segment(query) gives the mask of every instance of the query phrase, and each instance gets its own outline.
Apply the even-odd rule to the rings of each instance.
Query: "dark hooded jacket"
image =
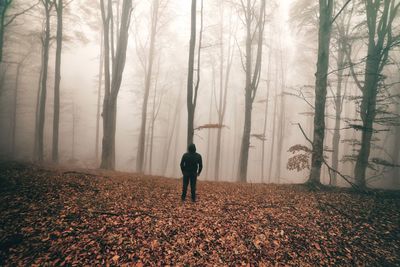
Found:
[[[181,160],[180,167],[182,171],[183,175],[189,175],[187,176],[194,175],[200,175],[201,172],[203,167],[202,164],[202,158],[200,154],[196,152],[196,145],[192,144],[188,146],[188,152],[183,155]]]

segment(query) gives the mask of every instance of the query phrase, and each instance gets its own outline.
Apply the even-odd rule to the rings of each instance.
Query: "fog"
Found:
[[[155,3],[159,5],[154,46],[153,64],[148,101],[145,133],[143,173],[178,178],[182,176],[179,165],[182,155],[187,149],[187,93],[189,42],[191,33],[191,0],[162,0],[134,1],[129,27],[126,60],[117,100],[115,139],[115,170],[138,173],[137,161],[151,34],[151,16]],[[246,183],[302,183],[308,181],[312,156],[308,154],[308,167],[289,171],[288,162],[295,154],[288,150],[297,144],[313,149],[307,138],[313,140],[315,88],[318,54],[318,2],[299,0],[268,1],[266,3],[259,81],[252,106],[250,141]],[[198,179],[237,182],[245,116],[246,58],[246,33],[245,16],[240,1],[206,0],[201,12],[201,1],[197,1],[197,20],[194,71],[195,83],[199,72],[200,80],[194,118],[194,142],[203,159],[204,170]],[[0,155],[2,159],[53,164],[52,151],[57,17],[54,6],[50,11],[50,40],[44,132],[43,159],[38,161],[35,152],[35,130],[37,123],[38,88],[41,83],[42,57],[45,23],[44,2],[14,0],[6,15],[6,22],[16,14],[15,20],[4,28],[3,57],[1,64],[0,115]],[[61,70],[58,165],[88,168],[100,168],[102,154],[103,118],[97,114],[103,112],[104,76],[101,66],[103,27],[99,1],[87,0],[64,1],[63,44]],[[357,86],[357,76],[365,88],[364,74],[368,35],[364,2],[354,1],[344,7],[332,27],[325,112],[324,160],[331,166],[334,150],[332,146],[336,118],[335,99],[339,70],[343,70],[341,78],[342,92],[338,99],[342,104],[340,129],[339,160],[336,186],[350,186],[343,177],[355,184],[354,171],[363,131],[359,126],[362,91]],[[382,115],[375,118],[366,182],[369,187],[398,187],[399,143],[400,79],[399,42],[394,41],[382,68],[377,98],[382,100],[375,108]],[[338,33],[342,26],[350,29],[346,34],[347,40],[352,40],[352,50],[338,46]],[[221,126],[218,115],[221,105],[220,95],[227,82],[226,112]],[[219,174],[215,175],[218,129],[222,130]],[[119,28],[123,3],[114,0],[115,29]],[[323,164],[320,181],[325,184],[331,184],[332,172]],[[395,15],[392,25],[393,39],[398,38],[400,31],[399,16]],[[200,70],[197,69],[201,13],[203,18]],[[347,49],[343,67],[337,65],[339,49]],[[257,50],[258,26],[253,26],[252,49]],[[257,14],[262,1],[251,1],[255,19],[260,19]],[[337,1],[332,13],[337,15],[347,1]],[[230,54],[232,62],[229,77],[225,82]],[[99,137],[96,144],[96,126],[99,118]],[[221,56],[223,61],[222,77],[220,68]],[[98,104],[99,88],[101,95],[100,108]],[[102,80],[99,86],[100,67]],[[253,52],[254,63],[257,54]]]

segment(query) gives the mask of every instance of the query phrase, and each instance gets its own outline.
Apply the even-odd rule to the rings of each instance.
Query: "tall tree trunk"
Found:
[[[144,166],[145,148],[144,146],[146,142],[146,134],[147,112],[147,108],[152,76],[154,60],[155,46],[157,30],[158,20],[159,0],[153,0],[153,6],[151,24],[150,43],[148,55],[148,62],[147,69],[145,72],[145,82],[143,103],[142,107],[141,122],[140,132],[139,136],[137,156],[136,171],[140,173],[144,172]]]
[[[35,117],[34,141],[33,154],[33,159],[36,160],[38,152],[38,144],[39,124],[39,112],[40,104],[41,88],[43,72],[44,62],[44,50],[42,45],[41,48],[41,60],[39,76],[38,83],[38,87],[36,97]]]
[[[279,122],[278,131],[278,137],[277,152],[276,159],[277,157],[276,168],[275,177],[277,181],[277,183],[280,183],[281,167],[282,157],[283,145],[285,129],[285,93],[284,91],[286,87],[285,74],[285,69],[283,65],[283,58],[282,51],[280,51],[280,65],[281,69],[280,78],[281,82],[280,85],[281,89],[280,102]]]
[[[128,41],[128,36],[132,6],[132,0],[124,0],[122,7],[121,24],[119,28],[119,35],[114,63],[112,66],[112,78],[110,72],[110,24],[114,24],[111,20],[112,14],[112,1],[108,0],[108,12],[105,11],[104,0],[101,0],[101,7],[104,32],[104,39],[105,57],[104,61],[105,65],[105,93],[103,105],[103,130],[102,157],[101,168],[106,169],[115,169],[115,139],[116,125],[117,103],[117,99],[122,80],[122,77],[126,61],[126,56]]]
[[[103,29],[101,32],[100,57],[99,68],[99,73],[97,99],[97,103],[96,124],[96,131],[95,148],[96,164],[100,163],[99,162],[99,152],[100,126],[101,106],[101,95],[103,78],[103,74],[104,56],[104,46]]]
[[[18,97],[19,83],[20,71],[22,66],[20,62],[19,64],[18,62],[16,70],[15,84],[15,88],[13,102],[13,109],[11,121],[11,154],[12,158],[15,158],[15,153],[16,153],[15,149],[16,137],[17,117],[18,105]]]
[[[333,0],[319,0],[319,27],[318,50],[317,70],[316,74],[315,93],[315,101],[314,128],[312,150],[311,170],[308,182],[313,183],[320,183],[321,168],[323,159],[325,124],[325,109],[327,90],[327,75],[329,64],[329,51],[332,22]]]
[[[252,28],[254,16],[253,5],[250,0],[247,0],[247,5],[243,8],[246,14],[246,55],[245,53],[246,59],[245,67],[246,73],[245,98],[245,112],[243,132],[240,153],[238,177],[239,181],[247,182],[247,173],[250,142],[251,125],[253,102],[256,95],[258,85],[260,77],[261,69],[262,55],[263,37],[265,22],[265,0],[261,1],[259,16],[256,22],[258,32],[257,49],[255,65],[253,70],[252,52],[253,36]]]
[[[54,97],[54,103],[53,124],[53,128],[52,151],[52,159],[53,163],[57,163],[59,158],[58,152],[59,142],[59,127],[60,105],[60,93],[61,71],[61,60],[63,32],[63,0],[55,0],[55,5],[57,16],[57,24],[56,49],[55,70],[55,74]]]
[[[178,121],[178,117],[180,113],[181,106],[179,103],[181,103],[181,99],[182,91],[184,90],[180,90],[179,93],[177,104],[175,107],[174,115],[172,124],[171,125],[171,132],[169,136],[169,141],[168,139],[167,147],[164,158],[164,162],[162,174],[165,176],[166,176],[169,158],[170,156],[170,151],[173,140],[174,135],[179,135],[177,123]],[[174,153],[173,156],[175,155]]]
[[[208,178],[210,178],[211,166],[210,162],[211,160],[212,133],[212,129],[208,129],[207,144],[207,151],[206,156],[207,154],[206,165],[206,172],[205,177],[210,180],[212,180]],[[210,93],[209,108],[209,116],[208,120],[211,124],[211,122],[213,118],[212,114],[213,98],[214,95],[216,90],[216,86],[215,69],[214,64],[212,64],[212,92]]]
[[[71,144],[71,162],[74,164],[76,160],[75,154],[76,140],[76,132],[77,116],[76,112],[75,103],[73,103],[72,121],[72,127]]]
[[[45,8],[46,22],[44,36],[43,41],[42,39],[43,45],[43,70],[42,77],[40,98],[39,105],[38,128],[38,134],[37,138],[38,148],[36,157],[36,161],[43,162],[44,158],[44,135],[45,119],[46,103],[47,89],[48,67],[49,59],[50,37],[50,16],[51,4],[49,0],[43,0],[44,8]]]
[[[361,188],[366,187],[366,175],[371,147],[371,142],[374,129],[374,121],[376,116],[377,96],[379,92],[379,81],[382,79],[381,74],[388,60],[390,48],[397,42],[392,36],[392,23],[398,13],[400,7],[400,3],[390,0],[384,0],[383,2],[379,1],[375,2],[371,1],[366,1],[367,20],[368,32],[368,51],[365,68],[364,79],[364,85],[361,89],[362,93],[362,98],[360,108],[360,114],[362,122],[361,133],[361,146],[357,158],[354,172],[356,183]]]
[[[227,103],[228,84],[229,82],[230,72],[233,60],[233,51],[231,43],[231,39],[232,35],[230,37],[228,43],[227,57],[225,71],[225,76],[224,73],[224,48],[223,35],[224,31],[223,22],[223,1],[220,7],[220,21],[221,19],[220,36],[221,43],[220,46],[220,61],[219,94],[218,117],[218,122],[219,126],[217,130],[217,143],[216,150],[215,179],[217,180],[219,179],[220,171],[221,146],[222,132],[222,127],[224,123],[225,116]],[[231,35],[231,27],[232,23],[230,23],[229,32]]]
[[[335,123],[333,136],[332,143],[332,151],[333,149],[332,158],[332,168],[338,171],[339,164],[340,146],[340,142],[341,134],[340,136],[341,117],[343,105],[342,86],[343,82],[344,64],[345,66],[344,58],[344,54],[343,50],[345,48],[339,39],[338,53],[337,64],[338,73],[337,71],[337,82],[336,93],[334,97],[335,111]],[[332,175],[331,185],[336,186],[337,184],[337,175],[335,171]]]
[[[196,106],[196,100],[197,94],[193,92],[194,60],[194,52],[196,45],[196,12],[197,0],[192,0],[191,12],[190,27],[190,31],[189,54],[188,68],[187,91],[187,109],[188,113],[187,136],[187,145],[191,144],[193,143],[194,129],[194,114]],[[198,68],[197,72],[199,73],[200,71]],[[199,44],[199,49],[201,48]]]
[[[265,182],[265,178],[264,174],[266,162],[265,161],[265,150],[266,134],[268,118],[269,97],[270,88],[271,80],[271,71],[272,49],[270,46],[268,57],[267,84],[267,88],[266,86],[267,93],[265,103],[264,121],[263,128],[262,150],[261,167],[261,182],[263,183]]]
[[[176,171],[178,170],[178,166],[177,161],[179,156],[178,153],[178,148],[180,133],[178,130],[175,135],[174,148],[173,156],[172,171],[172,176],[176,177],[177,176],[181,174],[177,174]],[[179,111],[178,116],[177,125],[177,129],[180,129],[181,123],[181,114]]]
[[[360,110],[362,122],[361,141],[361,146],[357,158],[354,172],[355,174],[356,184],[361,187],[366,187],[366,172],[368,164],[371,147],[371,142],[373,134],[373,123],[375,119],[376,113],[376,103],[378,80],[378,67],[377,67],[379,63],[376,59],[375,51],[370,51],[375,48],[370,48],[369,50],[366,64],[367,66],[365,72],[365,84],[363,94],[363,98],[361,102]]]
[[[271,174],[272,176],[272,173],[274,158],[275,139],[276,125],[277,110],[278,104],[277,106],[278,97],[275,90],[275,93],[274,106],[273,119],[272,117],[273,123],[272,127],[271,142],[270,155],[269,159],[270,159],[269,163],[268,176],[268,183],[271,183],[272,179]],[[277,89],[277,77],[275,77],[275,89],[276,91]]]

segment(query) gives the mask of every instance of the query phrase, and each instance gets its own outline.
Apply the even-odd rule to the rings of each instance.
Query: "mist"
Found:
[[[260,56],[259,73],[249,73],[258,80],[251,106],[250,131],[245,177],[239,175],[243,167],[242,147],[246,105],[246,10],[239,1],[198,1],[194,52],[193,85],[198,87],[193,120],[193,142],[202,156],[204,167],[200,180],[260,183],[303,183],[308,180],[313,163],[311,158],[313,146],[307,139],[314,141],[315,85],[318,55],[318,5],[304,0],[266,1],[263,19],[259,14],[261,2],[252,6],[251,36],[251,72],[256,69],[256,58]],[[57,160],[53,157],[54,131],[54,93],[57,40],[57,10],[55,6],[49,7],[49,40],[45,103],[38,101],[38,95],[43,95],[43,56],[46,27],[45,1],[15,1],[8,7],[6,20],[15,17],[10,24],[4,25],[4,38],[2,51],[0,105],[0,151],[2,159],[87,168],[99,168],[102,164],[105,83],[104,62],[104,28],[99,1],[74,0],[63,3],[63,30],[60,72],[59,120]],[[116,99],[115,164],[101,167],[127,172],[135,172],[174,178],[181,178],[179,163],[188,143],[188,64],[191,30],[191,1],[165,0],[133,1],[128,21],[126,58]],[[360,108],[363,93],[358,84],[364,85],[368,34],[363,3],[338,1],[332,9],[332,16],[338,14],[330,32],[329,61],[327,76],[323,152],[324,161],[330,166],[321,165],[320,183],[348,187],[357,182],[354,172],[362,141],[363,129]],[[379,114],[374,120],[365,179],[366,187],[399,187],[398,167],[399,163],[399,45],[394,39],[383,41],[391,49],[380,62],[379,79],[376,89],[378,102],[373,110]],[[121,0],[112,5],[114,16],[110,24],[111,62],[117,53],[123,9]],[[35,145],[38,134],[38,108],[44,104],[43,153],[39,158]],[[399,35],[399,18],[393,15],[392,36]],[[111,67],[111,80],[115,73],[115,67]],[[147,96],[146,107],[143,112],[144,100]],[[262,48],[261,54],[257,55],[258,47]],[[303,145],[305,149],[295,150]]]

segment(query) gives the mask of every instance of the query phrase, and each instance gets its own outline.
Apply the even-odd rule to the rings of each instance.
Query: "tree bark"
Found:
[[[191,9],[191,30],[189,50],[188,68],[187,91],[187,110],[188,114],[187,137],[187,145],[191,144],[193,143],[194,129],[194,118],[195,106],[193,102],[194,65],[194,60],[196,41],[196,14],[197,0],[192,0]]]
[[[95,148],[96,164],[100,163],[99,162],[99,147],[100,131],[101,101],[101,94],[103,78],[103,74],[104,56],[104,46],[103,29],[101,32],[100,57],[99,68],[99,72],[98,89],[97,96],[97,103],[96,124],[96,131]]]
[[[228,85],[229,84],[230,72],[233,60],[233,51],[231,43],[231,35],[230,37],[228,43],[227,57],[226,61],[225,74],[224,71],[224,48],[223,35],[224,31],[223,22],[223,1],[220,7],[220,18],[221,22],[220,33],[220,38],[221,42],[220,47],[220,63],[219,92],[218,119],[218,123],[220,126],[217,130],[217,143],[216,150],[215,173],[214,175],[216,180],[219,180],[220,170],[221,147],[222,131],[222,127],[224,123],[225,116],[227,103]],[[231,27],[232,23],[230,23],[229,32],[231,34]]]
[[[15,158],[16,151],[15,147],[16,141],[16,134],[17,120],[18,102],[18,98],[19,82],[21,67],[22,67],[21,63],[18,63],[17,66],[16,70],[15,83],[15,88],[13,102],[13,109],[11,121],[11,154],[12,158]]]
[[[60,93],[61,71],[61,58],[63,38],[63,0],[56,0],[54,1],[57,17],[57,25],[56,48],[55,71],[54,99],[53,127],[52,152],[52,159],[53,163],[57,163],[59,158],[59,154],[58,150],[59,144],[59,127],[60,105]]]
[[[45,10],[45,14],[46,18],[43,42],[43,69],[41,85],[40,99],[39,103],[38,126],[38,132],[37,139],[38,148],[36,158],[37,162],[43,162],[44,158],[44,133],[45,119],[46,105],[47,89],[48,67],[49,60],[50,38],[50,12],[52,7],[50,1],[51,0],[42,0]]]
[[[343,108],[343,101],[342,90],[344,67],[345,64],[344,59],[344,54],[343,49],[345,49],[344,45],[341,42],[341,40],[338,40],[339,43],[338,46],[337,70],[338,69],[337,75],[337,79],[336,93],[334,97],[335,111],[335,123],[333,136],[332,141],[332,151],[333,149],[332,158],[332,169],[338,170],[339,165],[340,145],[340,141],[341,137],[340,133],[341,121],[341,116]],[[332,175],[331,185],[337,186],[337,174],[335,171]]]
[[[261,69],[262,55],[263,37],[265,21],[265,0],[262,0],[260,8],[258,21],[256,21],[256,30],[258,31],[257,50],[255,66],[253,72],[252,51],[253,38],[252,25],[254,20],[252,4],[250,0],[247,0],[247,5],[242,7],[245,13],[246,22],[245,20],[246,30],[246,59],[245,68],[246,74],[245,97],[245,114],[243,132],[240,153],[238,177],[238,180],[242,182],[247,182],[247,173],[250,141],[251,123],[253,102],[256,95]]]
[[[280,110],[279,114],[280,118],[279,117],[278,136],[277,152],[276,159],[277,157],[276,168],[275,177],[277,181],[277,183],[280,183],[281,167],[282,157],[283,145],[285,129],[285,94],[284,90],[286,86],[285,75],[285,70],[283,64],[283,60],[282,49],[280,52],[280,71],[281,69],[280,82],[281,91],[280,98]]]
[[[115,169],[115,141],[116,125],[117,103],[117,99],[122,80],[122,76],[126,61],[126,56],[128,41],[128,36],[132,6],[132,0],[125,0],[123,1],[120,30],[119,35],[114,63],[112,66],[112,73],[110,73],[110,42],[109,33],[112,15],[112,4],[111,0],[108,0],[108,12],[105,11],[104,0],[101,0],[101,8],[104,31],[105,67],[105,93],[103,105],[103,131],[102,154],[102,161],[100,167],[104,169]]]
[[[366,9],[368,32],[368,51],[365,68],[364,79],[364,85],[361,89],[362,93],[362,98],[360,108],[360,114],[362,122],[361,135],[361,146],[357,158],[354,172],[357,185],[362,188],[366,188],[366,173],[368,165],[372,139],[374,128],[374,121],[376,116],[377,96],[379,92],[379,81],[382,79],[381,74],[384,67],[387,63],[388,55],[391,47],[395,41],[392,37],[392,23],[400,7],[400,3],[396,3],[392,0],[384,0],[381,5],[381,2],[366,1]],[[383,4],[383,9],[380,8]]]
[[[314,128],[312,150],[311,170],[308,182],[313,183],[320,183],[321,166],[322,166],[323,159],[325,124],[325,109],[327,90],[327,75],[329,64],[329,51],[331,31],[332,23],[331,25],[333,6],[333,0],[319,0],[319,27],[318,50],[318,56],[316,77],[315,90],[315,101]]]
[[[146,141],[146,132],[147,116],[147,112],[148,102],[152,76],[154,59],[155,47],[158,20],[159,0],[153,0],[153,6],[151,24],[150,43],[148,55],[148,61],[147,70],[145,70],[145,82],[143,103],[142,107],[141,122],[140,132],[139,136],[137,157],[136,170],[137,172],[142,173],[144,170],[145,145]]]

